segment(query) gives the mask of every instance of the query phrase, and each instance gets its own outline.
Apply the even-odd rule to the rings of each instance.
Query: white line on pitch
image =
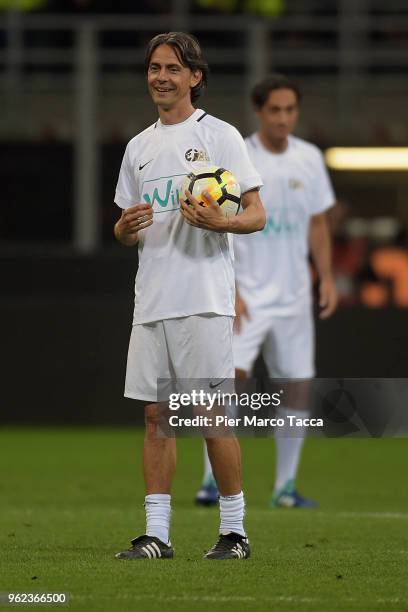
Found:
[[[138,595],[130,593],[121,593],[116,595],[116,599],[138,601],[148,600],[168,602],[171,601],[222,603],[233,602],[254,602],[285,603],[302,604],[306,603],[323,604],[331,605],[333,600],[324,598],[314,597],[282,596],[259,596],[255,597],[251,596],[224,596],[176,595],[160,595],[144,594]],[[398,597],[388,598],[387,597],[370,600],[366,603],[387,604],[400,604],[407,605],[407,599],[402,599]],[[71,595],[71,601],[76,600],[110,600],[110,597],[87,595]],[[348,597],[337,599],[337,603],[361,603],[359,599]]]
[[[402,519],[408,519],[408,513],[392,512],[341,512],[337,515],[347,518],[381,518]]]
[[[333,511],[334,512],[315,510],[310,510],[306,511],[302,511],[302,516],[306,517],[319,517],[330,518],[334,517],[349,518],[375,518],[382,519],[384,518],[408,520],[408,513],[402,512],[374,512],[340,511],[341,512]],[[300,515],[296,510],[288,509],[283,510],[278,510],[279,514],[275,514],[276,517],[282,517],[284,514],[285,518],[292,516],[292,518],[299,519]],[[248,507],[248,516],[253,517],[257,514],[267,514],[272,517],[276,511],[268,509],[262,510],[258,509],[254,510]]]

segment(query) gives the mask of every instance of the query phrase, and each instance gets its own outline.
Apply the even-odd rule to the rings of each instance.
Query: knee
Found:
[[[235,376],[236,380],[241,381],[245,381],[247,378],[247,373],[245,370],[239,369],[235,369]]]
[[[145,407],[145,425],[148,436],[155,436],[157,432],[158,426],[160,421],[159,406],[156,404],[150,404]]]

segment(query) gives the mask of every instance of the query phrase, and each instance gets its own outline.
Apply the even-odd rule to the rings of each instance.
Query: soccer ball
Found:
[[[232,216],[237,214],[240,208],[241,196],[241,191],[240,186],[233,174],[226,169],[214,166],[203,167],[189,173],[185,178],[182,185],[180,195],[189,204],[188,198],[184,195],[187,188],[198,201],[200,205],[205,207],[209,204],[202,195],[202,191],[207,191],[219,205],[222,211],[225,216]]]

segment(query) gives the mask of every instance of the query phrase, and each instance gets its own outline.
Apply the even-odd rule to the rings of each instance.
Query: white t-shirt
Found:
[[[139,268],[136,276],[135,295],[134,324],[205,313],[234,316],[234,281],[232,240],[229,234],[203,230],[186,224],[180,212],[179,190],[185,175],[197,168],[209,165],[221,166],[233,172],[244,192],[262,185],[260,177],[250,161],[243,139],[234,127],[197,109],[186,121],[172,125],[163,125],[160,120],[139,134],[128,143],[122,163],[114,201],[122,208],[127,208],[135,204],[150,202],[153,207],[153,225],[139,232]]]
[[[287,316],[301,313],[311,303],[311,281],[308,260],[309,245],[308,238],[310,217],[323,212],[335,203],[335,197],[322,154],[318,148],[312,144],[293,136],[289,137],[288,147],[283,154],[274,154],[264,147],[256,133],[245,140],[250,158],[261,175],[264,185],[260,193],[267,217],[267,221],[264,230],[247,236],[241,235],[234,236],[235,265],[236,282],[243,298],[251,309],[261,310],[272,316]]]

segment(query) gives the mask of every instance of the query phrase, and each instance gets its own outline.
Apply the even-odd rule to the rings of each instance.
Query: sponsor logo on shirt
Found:
[[[179,175],[155,178],[144,182],[142,188],[142,197],[145,202],[152,205],[153,209],[157,212],[165,212],[178,209],[181,206],[179,202],[181,181],[185,174]]]
[[[290,178],[289,181],[289,188],[292,190],[303,190],[305,187],[302,181],[298,179],[292,178]]]
[[[276,236],[283,235],[295,236],[299,235],[301,227],[301,220],[295,211],[289,211],[284,208],[279,209],[275,209],[273,213],[268,215],[265,226],[262,232],[265,236],[272,235]]]
[[[185,159],[190,162],[203,161],[210,161],[209,155],[206,151],[200,150],[193,148],[189,148],[185,153]]]

